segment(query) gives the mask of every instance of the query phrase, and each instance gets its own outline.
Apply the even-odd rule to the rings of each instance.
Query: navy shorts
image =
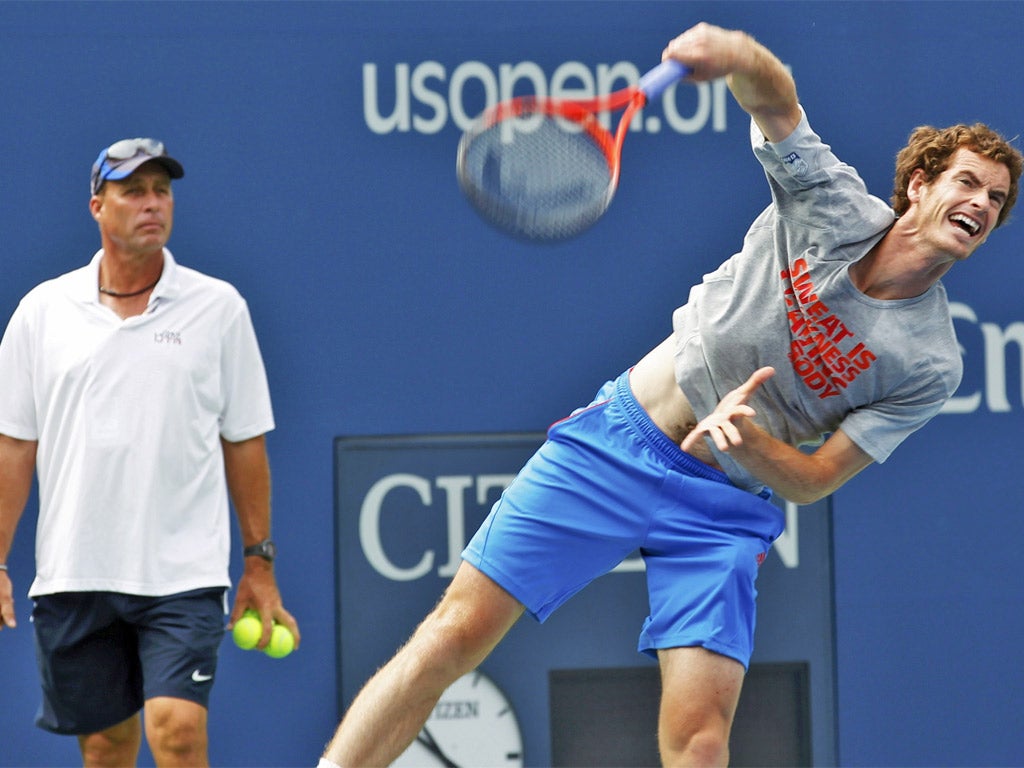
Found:
[[[43,729],[60,734],[89,734],[104,730],[129,718],[150,698],[162,696],[182,698],[207,707],[225,627],[225,588],[218,587],[159,597],[138,596],[107,592],[77,592],[42,595],[35,598],[32,619],[44,698],[35,723]]]
[[[685,453],[655,426],[631,393],[627,373],[602,388],[594,402],[549,428],[548,438],[505,491],[463,553],[463,558],[505,588],[540,622],[581,589],[638,550],[645,562],[651,611],[642,628],[637,649],[654,657],[663,648],[700,646],[748,664],[753,647],[757,571],[771,545],[784,528],[784,513],[769,500],[769,494],[755,495],[734,486],[723,473]]]

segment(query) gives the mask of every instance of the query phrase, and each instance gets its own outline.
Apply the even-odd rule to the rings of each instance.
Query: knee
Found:
[[[723,766],[729,763],[729,737],[743,680],[744,668],[739,662],[699,647],[668,649],[659,654],[662,666],[663,688],[659,722],[659,742],[665,766]]]
[[[196,724],[188,720],[177,719],[170,717],[157,720],[147,731],[148,740],[156,744],[164,752],[182,753],[192,751],[195,745],[202,740],[202,734]]]
[[[421,672],[436,672],[447,678],[454,679],[475,667],[478,654],[478,643],[472,626],[461,612],[450,612],[439,608],[428,615],[418,627],[404,650],[405,664],[418,667]]]
[[[135,764],[141,742],[141,722],[137,715],[120,724],[104,731],[78,737],[83,764],[87,766],[122,766]]]
[[[727,766],[729,758],[729,730],[727,726],[707,724],[696,730],[686,727],[663,729],[659,735],[662,762],[664,766]]]
[[[154,712],[147,712],[146,723],[146,737],[158,765],[186,765],[197,766],[204,765],[207,760],[207,739],[205,718],[194,710],[198,705],[191,707],[150,707]]]
[[[477,591],[463,586],[450,590],[419,626],[407,647],[424,665],[436,669],[443,669],[456,677],[470,671],[482,662],[500,641],[522,613],[523,607],[509,595],[487,579]]]

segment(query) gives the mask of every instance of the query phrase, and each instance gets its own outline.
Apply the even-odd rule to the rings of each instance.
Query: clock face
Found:
[[[429,766],[446,766],[450,768],[485,768],[523,765],[523,743],[517,719],[509,701],[500,689],[478,669],[458,679],[444,692],[416,740],[392,765],[402,768],[425,768]]]

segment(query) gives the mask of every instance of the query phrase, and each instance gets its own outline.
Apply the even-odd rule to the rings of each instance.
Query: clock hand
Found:
[[[439,747],[429,730],[424,726],[421,732],[417,736],[416,740],[437,756],[447,768],[459,768],[459,766],[450,759]]]

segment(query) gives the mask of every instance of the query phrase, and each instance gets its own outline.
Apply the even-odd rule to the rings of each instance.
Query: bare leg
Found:
[[[161,768],[173,768],[177,766],[197,768],[208,765],[207,709],[192,701],[170,697],[154,697],[146,702],[145,711],[146,736],[157,766]]]
[[[135,765],[141,743],[142,728],[140,715],[136,714],[109,729],[91,734],[78,736],[78,740],[84,768],[122,768]]]
[[[489,578],[464,561],[437,606],[419,626],[407,644],[371,678],[347,711],[324,755],[329,760],[345,768],[389,765],[413,741],[430,715],[440,696],[449,685],[483,661],[523,613],[523,606]]]
[[[727,766],[729,757],[729,737],[744,676],[744,668],[739,662],[699,647],[666,649],[659,652],[662,680],[662,696],[659,720],[659,743],[663,766]]]

